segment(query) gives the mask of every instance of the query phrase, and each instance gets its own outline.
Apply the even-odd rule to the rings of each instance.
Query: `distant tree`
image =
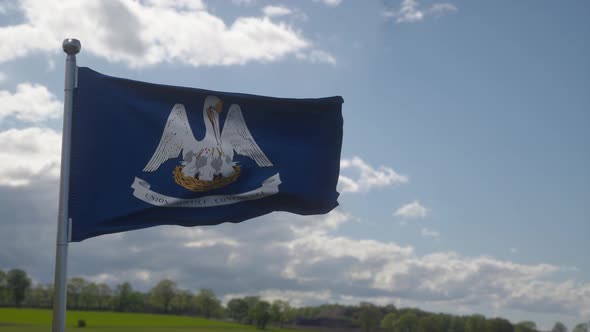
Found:
[[[254,306],[251,313],[253,320],[255,326],[260,329],[265,329],[270,319],[270,303],[263,301],[258,301]]]
[[[25,271],[18,269],[12,269],[7,273],[6,278],[6,282],[8,290],[11,295],[12,300],[12,304],[18,307],[22,304],[25,298],[27,292],[31,286],[31,281],[28,277]]]
[[[68,280],[67,285],[67,298],[68,296],[67,302],[68,306],[75,309],[80,309],[80,303],[82,291],[87,284],[87,281],[79,277],[75,277]]]
[[[175,282],[168,279],[166,279],[161,281],[150,291],[151,297],[154,303],[162,309],[164,313],[168,313],[170,306],[170,304],[177,291],[177,287]]]
[[[124,312],[131,311],[132,306],[133,302],[133,290],[131,284],[127,282],[118,285],[116,289],[115,308],[116,311],[120,311]]]
[[[248,307],[248,313],[246,321],[247,324],[255,324],[255,313],[254,309],[260,300],[261,299],[257,296],[247,296],[242,299],[246,302],[246,303]]]
[[[364,332],[376,330],[378,322],[383,332],[538,332],[536,324],[531,321],[523,321],[513,326],[508,320],[500,318],[488,319],[481,315],[457,316],[430,313],[416,308],[397,308],[393,305],[377,306],[370,303],[362,303],[358,306],[334,304],[327,304],[311,307],[291,308],[288,302],[279,300],[270,303],[263,301],[257,296],[231,299],[227,304],[225,315],[238,322],[252,324],[261,329],[265,329],[271,320],[282,327],[285,323],[294,321],[295,317],[302,318],[301,324],[324,324],[328,326],[348,326],[352,323],[358,323]],[[201,289],[197,296],[186,290],[179,290],[173,280],[162,280],[147,293],[134,291],[130,283],[126,282],[117,286],[114,292],[107,284],[96,284],[80,278],[70,278],[68,282],[68,306],[78,309],[93,310],[109,310],[129,312],[151,312],[158,311],[177,314],[200,314],[208,318],[219,316],[224,308],[211,289]],[[53,289],[51,285],[37,284],[33,286],[25,271],[16,269],[6,272],[0,269],[0,306],[8,305],[50,308],[53,300]],[[590,332],[590,327],[588,323],[577,324],[571,332]],[[550,332],[568,332],[566,326],[558,321]]]
[[[529,321],[524,321],[517,323],[514,328],[515,328],[515,332],[535,332],[537,331],[537,327],[535,322]]]
[[[98,306],[99,291],[98,286],[94,283],[90,282],[85,284],[82,288],[80,296],[80,304],[82,308],[89,309],[96,309]]]
[[[36,307],[45,308],[49,308],[52,306],[53,298],[53,285],[46,285],[38,284],[31,288],[29,297],[27,302],[29,306]]]
[[[396,321],[398,315],[394,312],[389,312],[391,313],[386,314],[380,323],[380,327],[385,330],[389,332],[393,332],[394,330],[394,325]]]
[[[397,320],[394,325],[394,332],[416,332],[418,324],[418,317],[414,312],[408,311],[402,314]]]
[[[227,304],[227,308],[228,316],[235,321],[240,322],[245,322],[248,316],[248,303],[244,299],[236,298],[230,300]]]
[[[146,310],[146,304],[149,302],[150,296],[149,294],[145,294],[138,291],[131,291],[129,295],[128,310],[126,311],[135,312],[145,312]]]
[[[438,328],[436,318],[436,316],[432,315],[426,315],[420,318],[419,318],[417,326],[417,332],[434,332],[443,331],[445,330],[439,329]]]
[[[177,290],[176,294],[172,300],[170,305],[172,311],[178,314],[187,313],[197,313],[197,304],[194,295],[188,290]]]
[[[271,303],[271,305],[270,312],[271,316],[270,318],[271,322],[278,323],[280,323],[282,318],[281,315],[281,311],[280,304],[281,300],[276,300]]]
[[[288,321],[290,320],[290,314],[292,311],[288,301],[276,300],[272,302],[271,309],[271,320],[276,323],[281,327]]]
[[[363,331],[368,332],[373,330],[378,327],[381,320],[381,312],[378,307],[370,303],[366,302],[362,302],[359,307],[357,319]]]
[[[484,316],[480,315],[471,315],[473,316],[468,316],[465,321],[465,332],[479,332],[486,331],[486,320]]]
[[[447,330],[447,332],[465,332],[465,325],[464,320],[462,317],[454,316],[450,319],[449,324],[449,326]]]
[[[551,331],[552,332],[566,332],[568,331],[566,326],[562,323],[560,322],[556,322],[554,326]]]
[[[590,323],[582,323],[577,325],[576,326],[572,332],[590,332]]]
[[[417,329],[418,332],[432,332],[447,331],[450,324],[450,319],[443,315],[425,315],[418,320]]]
[[[222,308],[221,304],[214,293],[211,289],[201,289],[199,293],[195,299],[197,307],[200,313],[206,318],[216,317],[220,315]]]
[[[260,300],[260,297],[258,296],[247,296],[242,299],[247,303],[247,304],[249,308],[253,308]]]
[[[297,309],[292,307],[291,308],[289,304],[289,308],[284,312],[284,322],[292,324],[295,320],[297,316]]]
[[[110,287],[106,284],[102,283],[97,285],[98,296],[97,301],[97,306],[99,310],[104,310],[109,309],[109,307],[111,303],[112,291]]]
[[[418,318],[429,313],[419,310],[421,309],[415,308],[401,308],[403,309],[399,309],[398,312],[401,316],[402,315],[406,313],[412,313],[418,317]]]
[[[326,304],[320,306],[318,311],[315,317],[330,318],[337,318],[345,316],[347,311],[348,311],[346,307],[342,305],[336,304]],[[360,307],[356,307],[349,312],[357,316],[359,311],[360,311]]]
[[[4,271],[0,269],[0,305],[7,304],[11,302],[8,295],[7,275]]]
[[[320,307],[302,307],[298,309],[297,313],[297,317],[309,319],[309,318],[313,318],[318,317],[319,314],[321,310]]]
[[[510,322],[508,320],[500,318],[494,318],[486,321],[487,331],[490,332],[514,332],[514,328]]]
[[[389,304],[382,308],[382,313],[383,311],[384,316],[390,313],[398,313],[398,309],[393,304]]]
[[[439,331],[448,331],[451,325],[451,323],[453,316],[445,314],[439,314],[437,315],[436,316],[436,324],[438,328],[439,326]]]

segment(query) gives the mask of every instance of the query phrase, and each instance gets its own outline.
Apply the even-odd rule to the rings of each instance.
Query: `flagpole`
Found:
[[[76,54],[81,50],[81,45],[79,41],[75,39],[65,39],[62,44],[63,51],[67,54],[65,68],[64,109],[62,136],[60,183],[59,205],[57,223],[56,260],[55,267],[53,317],[52,332],[65,332],[65,327],[67,284],[67,262],[69,235],[70,230],[68,210],[70,164],[71,132],[71,125],[73,105],[73,94],[75,86],[76,76]]]

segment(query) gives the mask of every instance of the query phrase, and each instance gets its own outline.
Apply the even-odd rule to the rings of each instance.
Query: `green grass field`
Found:
[[[67,311],[67,331],[108,332],[136,331],[161,332],[186,332],[190,331],[201,332],[217,332],[260,331],[251,326],[192,317],[149,314],[119,313],[105,312]],[[50,331],[52,314],[51,310],[31,309],[0,308],[0,332],[33,332]],[[284,329],[268,328],[267,331],[278,332],[293,332],[298,330],[290,329]],[[87,327],[78,329],[77,323],[80,318],[86,321]]]

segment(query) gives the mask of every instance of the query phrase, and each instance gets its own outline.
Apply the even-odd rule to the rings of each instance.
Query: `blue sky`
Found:
[[[286,97],[344,96],[344,134],[340,208],[326,217],[302,218],[280,213],[242,224],[190,230],[165,227],[97,238],[71,246],[70,273],[113,284],[126,280],[146,289],[164,276],[174,278],[185,288],[212,287],[222,297],[253,293],[286,298],[299,304],[330,302],[355,303],[362,300],[464,314],[479,312],[489,316],[502,315],[514,321],[531,319],[547,329],[558,319],[570,326],[590,318],[590,153],[588,149],[590,122],[590,47],[588,43],[590,5],[584,1],[362,1],[185,1],[42,2],[0,1],[0,141],[6,151],[0,153],[0,215],[0,268],[25,267],[37,282],[51,282],[63,82],[62,38],[77,37],[83,44],[78,63],[106,74],[159,83]],[[161,263],[159,269],[145,262],[148,257]]]

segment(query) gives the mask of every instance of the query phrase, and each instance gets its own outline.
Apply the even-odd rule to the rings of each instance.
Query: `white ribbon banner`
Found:
[[[219,206],[237,203],[250,200],[254,200],[270,196],[280,192],[278,187],[281,183],[279,173],[276,174],[263,181],[261,187],[244,193],[228,195],[219,195],[207,196],[191,199],[186,199],[168,196],[155,192],[149,189],[151,185],[146,181],[136,177],[131,187],[134,189],[133,195],[139,199],[150,204],[162,207],[177,207],[198,208]]]

